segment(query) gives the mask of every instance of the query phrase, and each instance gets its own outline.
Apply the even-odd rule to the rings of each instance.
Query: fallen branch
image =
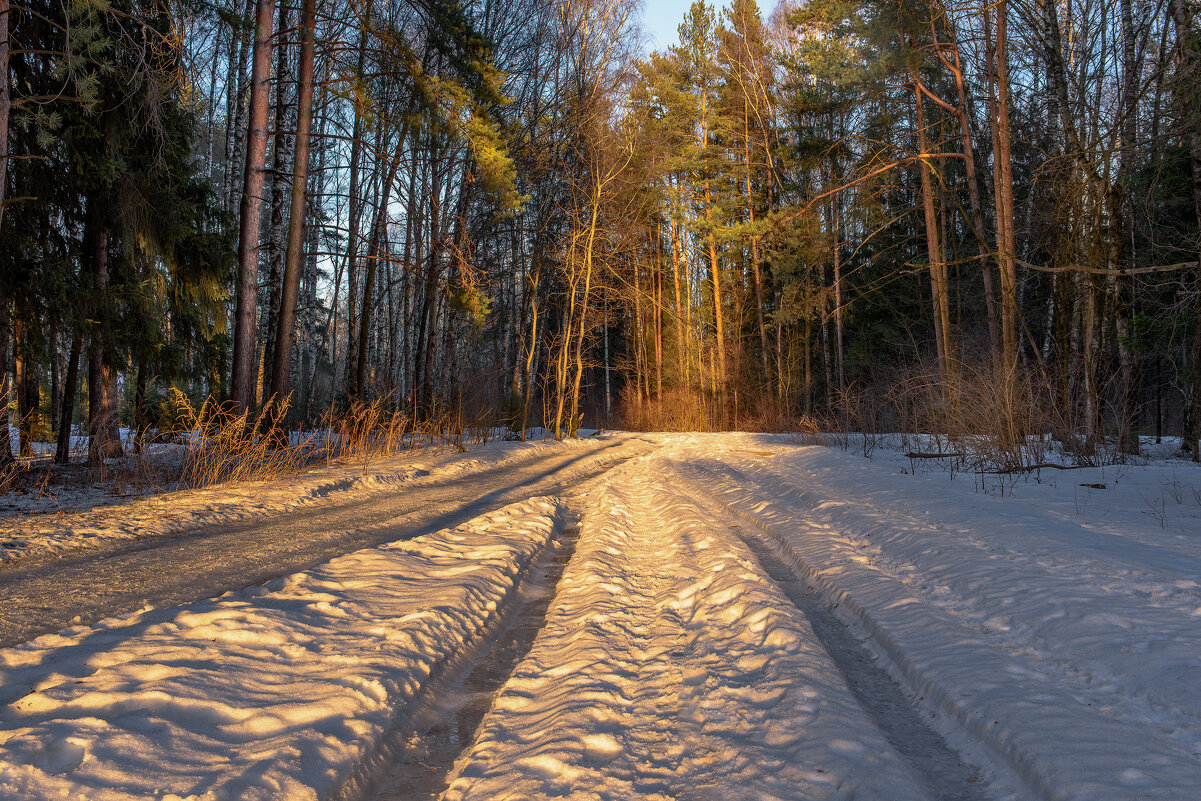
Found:
[[[1034,471],[1046,468],[1065,470],[1085,469],[1088,465],[1074,465],[1068,466],[1052,463],[1040,463],[1038,464],[1021,467],[1016,467],[1003,470],[985,471],[990,474],[1001,475]]]
[[[926,459],[949,458],[966,458],[967,454],[955,452],[944,453],[907,452],[905,456],[911,459]]]

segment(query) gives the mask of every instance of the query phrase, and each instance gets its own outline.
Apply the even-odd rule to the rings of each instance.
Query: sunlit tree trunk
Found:
[[[984,27],[986,42],[989,85],[989,117],[994,145],[994,184],[998,261],[1001,278],[1001,305],[1002,365],[1005,370],[1011,370],[1016,366],[1018,355],[1018,311],[1016,289],[1016,249],[1011,148],[1007,21],[1007,0],[1000,0],[995,4],[996,20],[996,33],[994,39],[991,28],[991,12],[987,7],[984,12]]]
[[[939,52],[943,62],[951,71],[955,81],[958,105],[952,110],[959,122],[961,152],[964,158],[964,168],[967,181],[973,231],[983,283],[986,314],[991,348],[994,355],[999,354],[1000,336],[997,318],[996,303],[991,262],[987,245],[985,219],[978,179],[974,148],[968,111],[968,98],[958,38],[953,37],[950,43],[953,60],[949,61]]]
[[[267,292],[267,300],[259,316],[259,338],[262,343],[264,357],[260,370],[263,385],[261,395],[265,401],[272,397],[276,326],[280,309],[287,223],[290,194],[289,187],[295,163],[291,93],[292,71],[289,56],[291,42],[284,36],[290,33],[293,17],[290,9],[281,4],[279,11],[279,41],[276,46],[275,97],[271,176],[269,195],[270,224],[267,237],[265,282],[260,282]]]
[[[250,412],[254,401],[255,380],[256,318],[258,288],[258,252],[266,157],[274,0],[257,0],[251,86],[250,117],[241,205],[238,250],[238,277],[233,337],[233,360],[231,384],[231,399],[238,413]]]
[[[296,310],[302,267],[306,203],[313,110],[316,0],[303,0],[301,15],[301,49],[299,69],[298,108],[298,125],[292,175],[291,203],[280,304],[276,329],[271,394],[277,404],[285,401],[289,393],[291,358],[296,321]]]
[[[939,369],[949,398],[955,379],[955,351],[952,338],[947,271],[940,244],[938,219],[934,201],[930,162],[931,155],[928,149],[922,90],[919,77],[915,71],[913,76],[915,99],[915,116],[919,153],[919,168],[931,286]]]

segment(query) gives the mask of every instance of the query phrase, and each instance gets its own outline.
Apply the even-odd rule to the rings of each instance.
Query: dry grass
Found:
[[[828,446],[833,443],[829,432],[838,430],[831,421],[815,415],[795,414],[772,395],[758,395],[745,407],[740,408],[737,417],[730,413],[712,393],[691,388],[679,387],[666,390],[660,395],[639,399],[628,385],[623,392],[621,402],[622,425],[630,430],[709,432],[733,429],[746,432],[792,434],[799,444]]]
[[[986,359],[960,364],[957,379],[950,389],[935,370],[920,367],[896,373],[881,387],[853,387],[839,396],[837,417],[843,422],[840,430],[861,433],[864,453],[869,456],[887,435],[899,437],[901,447],[923,456],[942,455],[954,469],[976,472],[1015,473],[1037,469],[1038,465],[1087,466],[1109,463],[1118,457],[1111,443],[1095,433],[1089,435],[1080,410],[1082,404],[1063,388],[1072,386],[1063,377],[1032,366],[1006,367]]]
[[[365,472],[374,460],[426,445],[446,445],[463,451],[466,426],[461,414],[441,411],[418,423],[405,411],[395,408],[386,396],[368,404],[355,404],[343,413],[327,412],[315,427],[299,435],[291,433],[282,421],[289,419],[287,402],[274,406],[268,404],[256,414],[235,414],[225,405],[208,400],[196,409],[179,390],[172,390],[171,407],[178,411],[173,439],[184,444],[185,454],[177,481],[180,487],[197,488],[247,481],[270,481],[301,472],[314,465],[358,463]]]
[[[12,489],[20,473],[20,469],[18,464],[15,460],[0,467],[0,495],[6,494]]]
[[[465,451],[465,442],[486,439],[491,433],[485,421],[469,420],[461,413],[442,410],[416,423],[412,415],[394,407],[388,398],[354,406],[341,413],[328,412],[304,433],[288,431],[288,403],[268,406],[252,414],[236,414],[229,405],[210,398],[195,406],[182,391],[170,389],[162,428],[141,432],[125,457],[100,463],[53,465],[48,457],[20,459],[0,471],[0,494],[15,490],[57,502],[58,492],[94,487],[118,496],[186,489],[201,489],[246,482],[278,481],[321,465],[358,465],[365,473],[374,461],[423,446],[443,446]]]
[[[647,398],[640,397],[632,385],[627,385],[622,391],[620,403],[622,425],[627,429],[647,431],[687,431],[691,432],[718,431],[725,428],[725,417],[716,399],[710,393],[687,387],[671,388],[658,395]]]

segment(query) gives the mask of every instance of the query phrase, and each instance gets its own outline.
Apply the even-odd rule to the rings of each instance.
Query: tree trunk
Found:
[[[146,411],[146,397],[149,385],[149,366],[145,359],[138,363],[135,384],[134,413],[133,420],[134,447],[135,453],[142,454],[144,447],[144,440],[147,428]]]
[[[116,373],[109,360],[104,341],[105,329],[104,321],[108,310],[107,292],[109,283],[108,256],[109,232],[101,219],[106,210],[98,208],[99,204],[94,196],[88,200],[86,225],[87,257],[91,260],[94,295],[102,307],[93,325],[89,359],[89,463],[102,464],[105,458],[116,458],[123,455],[118,419]]]
[[[270,401],[272,394],[276,336],[281,298],[285,253],[285,238],[287,226],[286,208],[290,208],[290,195],[289,184],[295,165],[293,140],[291,126],[290,84],[292,80],[289,53],[290,42],[284,38],[292,25],[292,15],[286,5],[279,7],[279,40],[276,46],[275,102],[270,197],[270,224],[268,237],[265,281],[260,281],[260,288],[266,287],[268,298],[259,320],[259,340],[263,342],[264,360],[261,370],[263,376],[262,397]]]
[[[299,71],[298,112],[298,124],[292,181],[291,202],[282,290],[276,329],[271,395],[277,404],[285,402],[289,392],[291,358],[296,320],[296,309],[302,266],[305,216],[313,106],[314,65],[316,6],[315,0],[303,0],[301,25],[302,37]]]
[[[955,112],[959,122],[961,150],[964,158],[964,167],[967,181],[972,220],[973,233],[975,237],[984,289],[984,295],[991,349],[994,355],[999,354],[1000,334],[998,326],[994,285],[987,244],[985,219],[979,185],[968,110],[968,100],[958,39],[952,37],[953,64],[943,61],[951,70],[955,80],[958,102]]]
[[[541,255],[538,243],[542,235],[538,234],[531,258],[531,276],[527,281],[527,291],[530,297],[530,321],[529,346],[525,356],[525,393],[523,399],[521,441],[526,441],[526,431],[529,425],[529,412],[533,393],[535,361],[538,345],[539,306],[538,296],[541,272]]]
[[[367,256],[367,269],[363,287],[362,303],[360,307],[359,334],[357,353],[358,358],[355,381],[356,399],[363,400],[366,396],[366,388],[368,353],[367,348],[370,331],[372,304],[379,259],[387,222],[387,212],[391,189],[402,159],[398,157],[393,160],[382,189],[380,204],[377,210]],[[402,147],[407,135],[407,130],[402,130],[398,140]]]
[[[951,321],[949,307],[947,267],[942,256],[937,215],[934,201],[923,109],[923,98],[919,76],[915,70],[913,75],[916,106],[915,116],[919,151],[919,167],[926,235],[939,368],[948,400],[953,394],[953,386],[955,382],[955,355],[951,333]]]
[[[835,349],[837,364],[837,384],[840,394],[846,392],[843,301],[841,268],[840,209],[839,195],[835,194],[831,199],[830,210],[833,239],[832,255],[833,259],[835,339]]]
[[[749,102],[744,91],[743,95],[745,184],[748,219],[751,230],[751,247],[752,269],[755,290],[757,322],[760,336],[761,358],[765,388],[771,386],[768,342],[764,314],[764,299],[763,284],[760,270],[759,247],[759,237],[754,228],[755,223],[754,200],[752,188],[752,173],[749,122]]]
[[[9,132],[9,121],[11,105],[11,82],[9,70],[10,50],[9,32],[10,26],[10,0],[0,0],[0,223],[2,223],[6,198]]]
[[[717,354],[719,383],[723,391],[727,377],[724,324],[716,236],[712,212],[712,202],[710,184],[705,167],[706,176],[703,183],[704,210],[707,229],[708,249],[713,296],[715,332],[715,341]],[[707,87],[701,91],[701,113],[700,148],[703,153],[708,151],[708,102]]]
[[[354,373],[351,368],[355,361],[355,344],[357,340],[353,333],[356,314],[358,234],[361,222],[360,199],[360,168],[363,128],[362,112],[356,102],[354,109],[349,171],[348,226],[345,265],[347,277],[347,308],[346,385],[348,397],[354,397]],[[359,69],[361,73],[364,58],[365,38],[364,32],[360,38]],[[335,335],[332,348],[335,363],[338,347]],[[338,304],[335,294],[333,308]]]
[[[15,357],[14,361],[18,407],[19,451],[22,457],[29,458],[33,456],[33,445],[40,404],[40,393],[37,372],[37,362],[30,343],[28,330],[19,315],[14,327],[15,341]]]
[[[55,458],[56,464],[68,464],[70,457],[70,443],[76,395],[78,388],[79,363],[82,347],[82,336],[76,329],[73,333],[67,364],[60,411]]]
[[[1171,0],[1170,4],[1180,50],[1180,97],[1191,171],[1194,208],[1198,229],[1198,241],[1193,253],[1198,259],[1193,286],[1195,325],[1192,349],[1191,430],[1187,432],[1194,462],[1201,462],[1201,47],[1186,0]]]
[[[996,40],[989,40],[989,11],[985,9],[985,35],[990,52],[989,65],[990,101],[990,124],[993,130],[994,150],[994,184],[998,259],[1001,277],[1001,312],[1002,362],[1006,370],[1014,369],[1018,356],[1018,313],[1016,289],[1016,247],[1009,110],[1009,78],[1007,32],[1007,0],[998,0],[996,7]]]
[[[673,286],[675,302],[675,318],[677,337],[676,345],[679,374],[676,381],[686,386],[689,384],[686,356],[687,352],[687,344],[685,336],[685,312],[684,303],[681,293],[681,278],[680,227],[673,213],[671,221]]]
[[[1133,338],[1134,301],[1132,279],[1126,272],[1133,253],[1126,253],[1131,234],[1129,217],[1126,212],[1126,197],[1134,156],[1134,140],[1136,135],[1137,85],[1138,79],[1135,63],[1135,46],[1131,0],[1121,0],[1120,4],[1123,83],[1117,108],[1120,143],[1118,149],[1119,158],[1115,176],[1109,192],[1110,233],[1109,238],[1111,267],[1114,271],[1114,313],[1119,361],[1118,446],[1121,453],[1138,454],[1139,440],[1135,426],[1138,404],[1138,390]]]
[[[49,327],[48,340],[48,355],[51,373],[49,402],[50,410],[50,421],[49,430],[57,432],[59,411],[61,404],[60,392],[61,388],[61,362],[57,329],[57,320],[52,320]]]
[[[0,297],[0,470],[9,466],[14,462],[12,450],[10,428],[9,359],[9,334],[11,301],[6,297]]]
[[[253,405],[256,380],[255,366],[259,236],[265,174],[274,0],[256,0],[256,15],[251,87],[250,118],[240,213],[240,224],[238,248],[238,278],[233,337],[233,360],[231,382],[231,398],[237,413],[248,413]]]
[[[242,88],[242,81],[245,76],[249,52],[247,30],[253,0],[231,0],[234,5],[241,5],[242,11],[237,23],[236,36],[236,60],[234,50],[235,44],[231,42],[229,80],[230,84],[227,88],[227,120],[230,129],[227,133],[227,144],[225,210],[231,215],[234,211],[235,198],[239,195],[236,190],[240,174],[239,165],[244,164],[246,140],[245,117],[247,109],[247,97]]]

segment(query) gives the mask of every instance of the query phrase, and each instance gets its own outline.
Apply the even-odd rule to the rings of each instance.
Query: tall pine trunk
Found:
[[[292,24],[292,16],[288,7],[282,4],[279,9],[279,40],[276,45],[275,103],[270,196],[270,224],[268,237],[265,281],[259,283],[267,289],[268,298],[259,320],[259,339],[263,343],[262,396],[265,401],[272,397],[276,325],[280,309],[285,253],[285,241],[291,193],[289,187],[294,167],[294,143],[291,129],[292,119],[291,89],[292,73],[289,56],[290,42],[285,36]]]
[[[280,305],[276,325],[271,394],[277,404],[282,403],[287,399],[289,391],[291,358],[296,321],[296,307],[299,290],[303,255],[304,228],[313,108],[315,33],[316,16],[315,0],[302,0],[301,25],[302,38],[299,70],[298,109],[298,123],[292,180],[291,203]]]
[[[11,80],[9,71],[10,51],[10,0],[0,0],[0,224],[3,220],[3,213],[6,196],[9,137],[9,123],[11,104]]]
[[[995,356],[999,354],[1001,339],[997,317],[995,291],[991,263],[987,244],[985,219],[979,184],[968,109],[968,98],[958,38],[953,37],[951,42],[953,62],[942,61],[951,71],[955,81],[958,102],[954,112],[959,123],[960,143],[968,189],[972,226],[984,289],[984,298],[991,350]]]
[[[1007,0],[998,0],[995,6],[996,18],[996,34],[992,35],[990,9],[984,10],[984,27],[987,52],[989,93],[989,115],[994,147],[994,195],[998,257],[1001,279],[1001,313],[1002,363],[1004,370],[1009,371],[1016,367],[1018,356],[1018,313],[1016,287],[1016,249],[1011,148],[1007,20]]]
[[[109,232],[101,216],[107,212],[96,195],[89,199],[85,223],[86,256],[90,261],[94,297],[101,307],[92,328],[89,358],[89,463],[102,464],[104,459],[123,456],[118,417],[116,373],[105,347],[105,320],[108,309],[109,264]]]
[[[254,402],[255,384],[256,319],[258,280],[258,257],[267,142],[274,0],[257,0],[251,85],[250,116],[241,204],[238,250],[238,276],[234,324],[231,396],[236,413],[250,412]]]
[[[948,402],[952,396],[955,379],[955,356],[951,328],[951,321],[949,305],[947,268],[941,250],[937,212],[935,207],[923,104],[923,94],[919,76],[915,70],[913,75],[915,98],[915,116],[919,153],[919,168],[930,277],[939,369]]]

